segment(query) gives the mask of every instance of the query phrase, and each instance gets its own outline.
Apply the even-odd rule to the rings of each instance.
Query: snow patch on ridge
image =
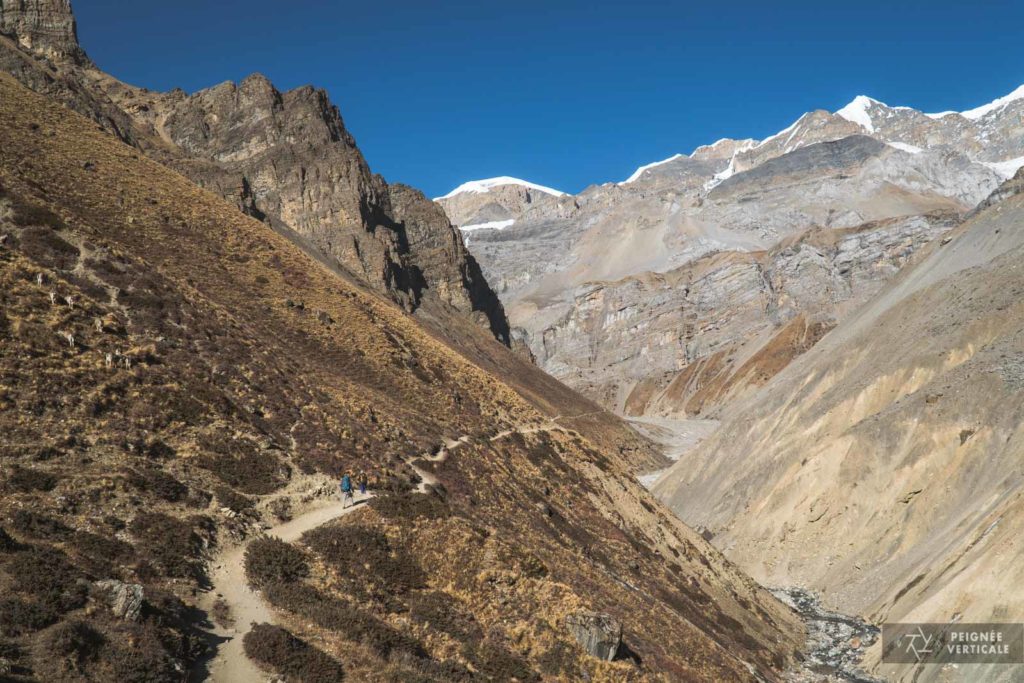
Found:
[[[787,138],[787,142],[792,138],[796,131],[795,130],[800,122],[805,118],[806,114],[803,115],[787,127],[777,133],[766,138],[756,145],[755,148],[759,148],[767,144],[772,141],[777,139],[784,135],[789,134],[789,138]]]
[[[676,154],[666,159],[639,167],[627,180],[618,183],[618,185],[624,185],[632,183],[640,179],[644,172],[655,167],[669,163],[685,156],[682,154]]]
[[[1013,177],[1020,168],[1024,167],[1024,157],[1021,157],[1013,159],[999,162],[980,162],[985,166],[993,170],[1005,180]]]
[[[702,145],[697,147],[693,152],[694,155],[702,151],[715,149],[716,148],[724,143],[728,143],[733,140],[729,138],[720,138],[714,142],[709,145]]]
[[[506,176],[492,178],[467,182],[459,186],[444,196],[435,198],[434,201],[445,199],[464,193],[485,193],[490,192],[492,188],[508,185],[520,186],[546,193],[557,197],[564,196],[566,193],[552,188],[540,185],[517,178]]]
[[[885,144],[896,149],[913,154],[918,154],[922,152],[922,148],[906,143],[895,141],[887,141]]]
[[[862,95],[858,95],[854,100],[839,110],[835,112],[835,114],[864,128],[870,133],[875,133],[875,128],[872,120],[867,110],[873,104],[879,103],[877,101],[869,97]]]
[[[725,180],[731,177],[735,174],[735,153],[730,160],[728,167],[724,170],[714,175],[704,186],[704,191],[709,191]]]
[[[493,221],[463,226],[459,226],[459,229],[463,232],[468,232],[476,230],[489,229],[501,230],[510,226],[515,223],[515,219],[507,219],[509,220]]]
[[[1015,101],[1024,99],[1024,85],[1022,85],[1008,95],[997,99],[989,103],[973,109],[961,112],[959,113],[967,119],[976,120],[990,113],[998,110]]]

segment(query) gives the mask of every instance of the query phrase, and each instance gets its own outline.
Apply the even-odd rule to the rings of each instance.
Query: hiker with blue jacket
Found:
[[[342,496],[343,509],[348,507],[353,504],[353,485],[350,471],[346,472],[343,476],[340,483],[340,488]]]

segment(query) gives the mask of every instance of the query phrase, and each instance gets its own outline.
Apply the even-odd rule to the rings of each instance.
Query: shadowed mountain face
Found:
[[[106,129],[284,233],[298,236],[298,242],[323,254],[411,311],[427,307],[433,317],[459,313],[490,329],[496,338],[508,345],[510,338],[503,308],[448,219],[418,192],[391,187],[379,176],[372,174],[338,112],[324,91],[307,86],[282,94],[263,76],[256,74],[239,84],[225,83],[189,96],[180,91],[156,93],[126,85],[94,68],[78,45],[74,30],[74,19],[66,0],[23,3],[5,0],[0,5],[0,66],[25,84],[100,122]],[[41,55],[51,62],[36,62]]]
[[[580,678],[600,680],[778,680],[803,636],[794,616],[657,503],[632,477],[650,448],[611,415],[564,390],[465,321],[447,334],[459,338],[461,353],[328,259],[318,260],[270,227],[5,75],[0,77],[0,417],[4,496],[0,505],[0,567],[3,655],[19,680],[57,680],[74,671],[91,680],[176,680],[204,648],[198,615],[190,612],[208,560],[233,541],[257,533],[283,498],[297,509],[331,495],[341,470],[367,470],[380,499],[301,551],[328,557],[331,532],[386,551],[363,581],[332,570],[275,586],[279,622],[343,663],[354,679],[414,680]],[[586,609],[607,613],[624,624],[627,658],[607,663],[586,655],[566,626],[568,617]],[[108,606],[107,579],[141,589],[145,598],[140,621],[123,620]],[[418,467],[438,480],[431,495],[409,492],[419,477],[407,462],[464,435],[466,443],[443,459],[421,460]],[[59,647],[70,648],[77,658],[52,657]]]

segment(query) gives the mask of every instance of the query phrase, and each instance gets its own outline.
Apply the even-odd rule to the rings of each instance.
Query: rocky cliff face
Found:
[[[25,84],[100,122],[109,131],[233,203],[248,214],[265,221],[353,273],[412,312],[427,307],[434,318],[458,313],[477,321],[505,345],[511,342],[503,307],[444,214],[420,194],[391,189],[383,179],[373,174],[326,92],[307,86],[282,94],[263,76],[256,74],[238,84],[225,83],[189,96],[180,91],[157,93],[127,85],[95,69],[78,46],[73,15],[66,1],[15,3],[6,0],[0,21],[10,41],[0,45],[0,66]],[[32,58],[45,57],[45,66]]]
[[[860,97],[839,112],[813,111],[764,141],[726,139],[640,168],[625,182],[595,186],[547,205],[505,207],[501,226],[476,226],[468,233],[470,246],[544,369],[615,410],[685,413],[713,410],[740,384],[758,385],[767,366],[782,368],[781,357],[793,358],[884,282],[924,243],[942,234],[989,195],[1024,159],[1024,140],[1019,131],[1024,97],[1014,94],[971,112],[930,115]],[[824,266],[817,272],[806,262],[796,272],[774,259],[807,234],[854,234],[866,245],[886,245],[881,253],[870,248],[814,256]],[[499,202],[507,187],[491,187],[473,194],[457,191],[438,201],[449,213]],[[852,287],[834,275],[840,269],[872,275]],[[684,291],[693,284],[713,304],[701,310]],[[734,374],[751,358],[764,365],[757,373]],[[830,305],[797,292],[833,292]],[[796,334],[789,325],[798,315],[811,334]],[[784,273],[785,284],[776,289],[770,273]],[[573,208],[559,214],[552,206]],[[779,355],[779,344],[793,351]],[[741,353],[732,345],[745,340]]]
[[[255,74],[238,84],[225,83],[189,96],[179,92],[156,94],[114,83],[106,88],[112,99],[186,154],[186,160],[171,163],[202,185],[229,199],[249,214],[293,232],[412,311],[441,302],[483,323],[504,344],[510,341],[503,309],[443,212],[421,194],[406,188],[392,188],[379,176],[373,174],[325,91],[306,86],[282,94],[263,75]]]
[[[959,225],[958,213],[940,213],[887,220],[845,229],[817,228],[791,238],[765,252],[716,252],[671,271],[579,286],[567,314],[544,329],[537,362],[619,412],[631,415],[709,415],[760,385],[809,348],[848,313],[880,289],[924,245]]]
[[[19,45],[30,52],[58,60],[68,60],[81,64],[87,63],[88,59],[78,42],[76,22],[70,6],[70,0],[0,0],[0,32],[14,38]]]
[[[802,313],[815,339],[896,272],[918,247],[946,231],[1000,183],[997,172],[954,151],[905,152],[861,134],[839,140],[803,146],[741,173],[725,174],[726,160],[670,160],[646,170],[631,184],[591,187],[573,200],[577,210],[567,219],[525,212],[505,229],[468,232],[471,247],[507,305],[513,324],[524,327],[531,348],[543,368],[609,407],[620,411],[694,414],[716,409],[739,385],[763,383],[762,370],[734,375],[749,359],[771,357],[771,367],[782,368],[777,343],[795,351],[807,348],[806,337],[794,338],[787,324]],[[706,387],[717,377],[718,389]],[[810,234],[825,241],[805,241]],[[689,400],[699,394],[711,400]]]

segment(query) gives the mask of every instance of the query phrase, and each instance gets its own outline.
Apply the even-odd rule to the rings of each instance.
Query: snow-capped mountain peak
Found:
[[[686,155],[678,153],[666,159],[641,166],[627,179],[619,183],[619,185],[624,185],[632,183],[640,179],[645,171],[671,162],[686,156]]]
[[[874,123],[868,111],[872,105],[884,104],[864,95],[858,95],[852,101],[842,108],[835,112],[835,114],[845,119],[861,126],[870,133],[875,133],[875,128]]]
[[[521,186],[558,197],[565,196],[564,192],[517,178],[506,176],[500,176],[491,178],[466,182],[456,188],[444,196],[435,198],[435,201],[450,198],[459,194],[468,193],[486,193],[497,187],[512,185]]]

